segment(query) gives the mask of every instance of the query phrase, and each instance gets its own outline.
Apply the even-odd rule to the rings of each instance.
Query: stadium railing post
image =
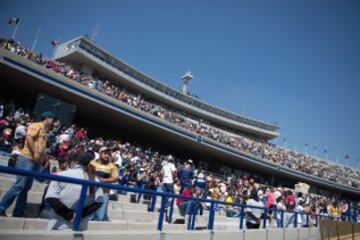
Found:
[[[264,208],[263,221],[263,228],[266,228],[266,224],[267,214],[267,208]]]
[[[191,213],[192,215],[191,230],[194,230],[195,228],[195,224],[197,211],[196,206],[197,205],[195,201],[195,204],[193,204],[193,208]]]
[[[168,223],[172,223],[172,219],[174,208],[174,204],[175,198],[172,198],[171,202],[170,200],[170,207],[168,219]]]
[[[191,200],[190,209],[188,215],[188,219],[187,230],[190,230],[191,229],[192,215],[193,207],[193,203]]]
[[[294,213],[294,218],[295,216],[294,223],[294,227],[297,228],[297,214],[299,213],[295,212]]]
[[[315,221],[316,227],[318,227],[319,219],[319,215],[315,215]]]
[[[285,211],[281,210],[280,223],[280,227],[283,228],[284,226],[284,212]]]
[[[153,194],[152,197],[149,211],[152,212],[154,212],[156,204],[157,197],[156,194]]]
[[[208,228],[208,230],[213,230],[214,224],[215,211],[214,210],[214,202],[211,202],[209,212]]]
[[[306,226],[309,227],[310,227],[309,224],[309,214],[306,214]]]
[[[239,228],[242,229],[243,229],[244,216],[245,214],[244,215],[245,209],[245,207],[242,203],[240,210],[240,224]]]
[[[88,185],[83,185],[82,187],[80,196],[76,211],[75,219],[73,225],[73,230],[75,231],[79,231],[81,219],[82,213],[84,207],[86,196]]]
[[[160,231],[164,230],[163,229],[163,224],[165,209],[167,202],[167,198],[166,196],[162,196],[161,201],[161,205],[159,215],[157,230]]]

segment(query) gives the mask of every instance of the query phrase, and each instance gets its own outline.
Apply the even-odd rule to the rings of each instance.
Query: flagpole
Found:
[[[37,34],[32,47],[32,51],[34,51],[35,47],[39,37],[41,31],[41,27],[39,27]]]
[[[58,49],[58,45],[60,44],[60,39],[62,38],[60,38],[56,41],[58,41],[58,43],[55,48],[53,53],[51,61],[52,59],[53,61],[55,57],[55,53],[56,53]]]
[[[18,19],[20,19],[18,23],[17,23],[12,36],[12,39],[15,40],[15,38],[17,31],[19,24],[20,26],[21,18]]]

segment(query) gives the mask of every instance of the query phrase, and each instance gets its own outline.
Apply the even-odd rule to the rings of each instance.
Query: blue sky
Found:
[[[277,143],[283,145],[286,137],[286,146],[299,150],[304,151],[305,142],[309,143],[308,152],[313,153],[316,146],[318,156],[324,156],[323,151],[327,149],[329,158],[343,164],[345,153],[350,155],[349,165],[357,166],[356,158],[360,156],[360,21],[360,2],[355,0],[343,1],[336,0],[272,1],[267,0],[245,1],[188,1],[155,1],[49,1],[0,1],[0,35],[12,36],[13,26],[6,24],[8,17],[22,17],[16,39],[31,48],[40,25],[42,30],[35,50],[51,55],[53,50],[49,42],[54,39],[65,41],[79,35],[90,33],[97,25],[100,30],[95,41],[102,47],[149,75],[180,90],[181,84],[180,78],[184,72],[191,70],[195,78],[190,84],[190,90],[205,101],[232,111],[270,122],[278,122],[281,126],[281,137],[277,139]]]

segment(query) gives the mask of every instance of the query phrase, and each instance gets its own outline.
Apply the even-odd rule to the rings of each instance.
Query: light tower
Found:
[[[183,82],[182,90],[183,94],[186,94],[187,96],[188,92],[188,83],[192,78],[193,80],[193,76],[192,76],[190,71],[188,71],[188,72],[184,74],[182,78]]]

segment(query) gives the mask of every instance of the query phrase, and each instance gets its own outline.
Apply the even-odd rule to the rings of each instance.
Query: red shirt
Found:
[[[184,196],[192,197],[190,196],[192,196],[192,192],[187,188],[186,188],[181,195]],[[179,205],[183,203],[184,202],[188,201],[187,199],[183,199],[179,198],[176,200],[176,204]]]

